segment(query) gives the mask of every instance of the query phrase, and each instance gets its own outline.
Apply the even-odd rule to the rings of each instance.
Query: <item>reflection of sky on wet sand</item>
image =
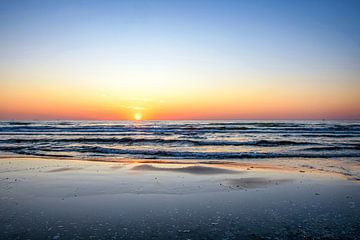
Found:
[[[209,175],[216,174],[228,174],[239,173],[238,171],[221,168],[202,166],[196,166],[174,167],[159,167],[147,164],[141,164],[143,165],[138,165],[133,167],[132,170],[143,171],[160,171],[177,172],[195,174],[211,174]]]
[[[0,235],[5,239],[15,235],[25,238],[81,237],[88,238],[92,236],[106,238],[141,238],[151,236],[162,239],[176,238],[205,238],[212,239],[256,236],[285,237],[295,233],[301,236],[333,234],[338,234],[342,228],[349,236],[354,233],[360,215],[358,207],[360,197],[359,184],[344,180],[333,175],[316,174],[312,172],[301,172],[285,168],[271,168],[265,164],[262,169],[260,163],[252,166],[246,164],[234,166],[222,164],[177,164],[168,162],[162,163],[153,161],[129,162],[124,163],[35,159],[24,159],[20,160],[2,159],[0,163],[1,179],[1,214],[4,218],[0,228]],[[276,231],[272,228],[280,225],[285,227]]]

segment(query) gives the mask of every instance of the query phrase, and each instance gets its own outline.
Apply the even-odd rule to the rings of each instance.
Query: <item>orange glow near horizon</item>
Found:
[[[24,89],[16,88],[10,88],[0,96],[0,119],[38,120],[55,120],[59,119],[78,120],[144,120],[146,114],[146,120],[161,120],[222,119],[358,119],[360,115],[360,101],[356,89],[350,90],[325,91],[293,90],[284,91],[280,89],[271,90],[263,89],[244,90],[240,89],[220,89],[216,91],[198,92],[184,91],[185,97],[177,92],[166,92],[159,94],[143,93],[144,97],[113,95],[109,90],[108,94],[100,94],[92,90],[62,89],[38,88],[31,91],[30,87],[26,91],[27,85]]]

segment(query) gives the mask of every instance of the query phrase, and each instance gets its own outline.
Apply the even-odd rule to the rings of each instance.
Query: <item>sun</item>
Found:
[[[135,113],[134,115],[134,119],[137,120],[141,120],[142,118],[142,114],[140,113]]]

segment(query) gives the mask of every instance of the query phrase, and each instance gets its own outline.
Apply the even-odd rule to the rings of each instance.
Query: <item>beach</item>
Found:
[[[0,239],[359,239],[360,219],[360,171],[359,156],[360,124],[355,121],[143,121],[132,122],[128,121],[105,122],[101,121],[1,121],[0,126]]]
[[[350,180],[343,175],[336,173],[325,173],[314,168],[302,168],[290,166],[271,160],[256,164],[249,161],[238,163],[234,162],[214,161],[210,163],[198,161],[148,160],[144,159],[111,161],[58,159],[25,157],[3,157],[0,161],[1,182],[0,213],[1,217],[0,232],[0,239],[359,239],[360,208],[360,186],[358,181]]]

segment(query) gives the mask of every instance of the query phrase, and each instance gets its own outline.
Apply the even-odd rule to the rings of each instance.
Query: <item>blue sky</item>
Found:
[[[3,57],[15,57],[34,50],[50,54],[75,49],[107,51],[116,50],[141,51],[145,49],[151,53],[162,50],[181,56],[184,50],[192,53],[216,58],[223,55],[234,60],[247,60],[261,65],[264,60],[259,58],[274,60],[286,65],[307,65],[310,58],[321,67],[345,64],[349,67],[359,61],[360,27],[359,1],[155,1],[61,1],[2,1],[0,11],[1,50]],[[293,63],[286,62],[290,59]]]

